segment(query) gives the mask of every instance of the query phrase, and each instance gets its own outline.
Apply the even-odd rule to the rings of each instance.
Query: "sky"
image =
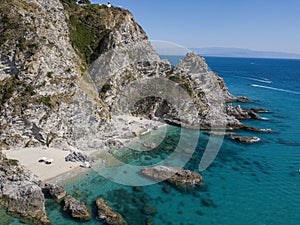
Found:
[[[116,6],[120,6],[131,11],[137,21],[144,29],[150,39],[155,40],[169,41],[190,48],[213,47],[225,47],[246,48],[261,51],[274,51],[294,53],[300,53],[300,0],[159,0],[111,0],[112,5]],[[102,1],[92,0],[93,3],[106,3],[106,1]]]

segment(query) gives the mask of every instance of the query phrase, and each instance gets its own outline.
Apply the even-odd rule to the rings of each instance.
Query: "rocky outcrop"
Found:
[[[256,112],[256,110],[242,108],[240,105],[235,106],[231,105],[226,105],[226,110],[227,114],[236,118],[240,120],[245,119],[260,119],[260,117]]]
[[[45,196],[51,196],[49,197],[53,198],[59,202],[63,200],[66,196],[67,194],[66,190],[61,186],[53,184],[47,183],[46,183],[43,188],[43,192],[47,195]]]
[[[65,161],[68,162],[90,162],[92,161],[88,156],[83,154],[80,152],[71,152],[70,154],[65,157]]]
[[[178,188],[183,189],[190,189],[195,187],[199,187],[203,186],[203,179],[201,175],[195,172],[187,170],[182,169],[184,168],[179,168],[160,166],[157,166],[153,167],[145,168],[141,170],[141,174],[145,176],[160,182],[161,181],[165,181],[173,185]]]
[[[17,216],[22,220],[26,222],[31,222],[39,224],[51,224],[47,217],[44,205],[45,199],[41,187],[42,183],[36,176],[19,165],[18,161],[6,158],[0,151],[0,203],[8,212]]]
[[[230,135],[230,137],[231,139],[241,143],[247,143],[245,144],[255,143],[260,141],[260,138],[256,137],[245,137],[237,135]]]
[[[99,197],[96,201],[97,208],[98,212],[98,218],[104,221],[105,224],[112,225],[127,225],[127,223],[121,215],[113,210],[107,203],[104,199],[100,198]]]
[[[82,221],[91,219],[91,214],[87,207],[81,202],[77,200],[73,197],[69,195],[68,195],[64,198],[63,203],[64,201],[64,211],[68,212],[74,219],[82,220]]]
[[[226,114],[225,109],[225,103],[227,98],[234,97],[228,92],[223,80],[214,73],[208,69],[204,59],[193,53],[188,53],[186,57],[172,70],[168,63],[163,61],[143,63],[142,65],[148,65],[148,69],[154,64],[156,69],[152,72],[150,77],[144,74],[145,67],[135,67],[130,74],[139,74],[134,76],[133,81],[139,80],[137,85],[127,85],[126,90],[122,90],[119,85],[109,82],[110,91],[107,92],[113,95],[105,95],[110,99],[115,99],[111,96],[116,96],[117,92],[112,90],[117,89],[124,92],[122,95],[128,97],[123,105],[131,109],[131,113],[135,115],[163,120],[168,123],[194,129],[224,128],[226,125],[232,127],[238,127],[242,124],[235,118]],[[119,73],[118,71],[120,67],[115,67],[115,73]],[[117,102],[122,109],[122,102]],[[133,69],[130,63],[129,70]],[[100,65],[106,65],[103,61]],[[113,105],[114,101],[109,104]],[[120,58],[120,63],[123,62]]]

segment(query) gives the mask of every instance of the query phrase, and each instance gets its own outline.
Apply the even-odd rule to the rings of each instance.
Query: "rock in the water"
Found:
[[[143,187],[141,186],[134,186],[133,189],[133,191],[138,192],[143,192]]]
[[[239,105],[235,106],[231,105],[226,105],[226,111],[228,115],[233,116],[237,119],[260,119],[260,117],[256,112],[251,110],[252,109],[247,109],[243,108]]]
[[[60,201],[64,199],[67,194],[66,190],[61,186],[48,183],[46,183],[43,189],[43,192],[48,195],[50,195],[50,196],[58,201]]]
[[[216,207],[216,206],[212,200],[210,199],[202,199],[201,202],[203,206],[208,207]]]
[[[154,225],[155,223],[153,217],[149,216],[150,217],[147,217],[145,221],[145,225]]]
[[[174,185],[179,188],[187,189],[197,187],[201,187],[203,184],[203,180],[201,175],[195,172],[189,170],[185,170],[182,168],[169,167],[161,166],[155,166],[153,167],[145,168],[140,171],[143,175],[158,181],[166,181],[171,184]]]
[[[263,108],[251,108],[250,110],[257,113],[270,113],[270,110],[267,110]]]
[[[64,211],[68,212],[73,218],[80,220],[89,220],[91,219],[91,215],[89,210],[88,209],[85,204],[77,200],[73,197],[69,195],[67,195],[64,199]]]
[[[260,138],[256,137],[245,137],[236,135],[232,135],[229,137],[234,140],[241,143],[247,143],[247,144],[259,142],[260,140]]]
[[[154,206],[150,205],[145,205],[143,208],[142,212],[144,212],[142,213],[146,215],[150,215],[152,216],[156,214],[157,214],[158,211],[157,210]]]
[[[127,225],[127,223],[122,216],[118,213],[113,211],[113,210],[107,203],[104,199],[100,198],[99,197],[96,201],[96,203],[98,211],[98,217],[103,220],[106,224],[111,225]]]

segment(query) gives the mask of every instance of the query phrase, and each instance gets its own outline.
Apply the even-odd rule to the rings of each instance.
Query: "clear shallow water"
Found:
[[[157,184],[145,187],[140,190],[135,190],[131,187],[120,185],[107,180],[96,173],[92,173],[66,183],[65,188],[78,199],[85,201],[96,215],[94,202],[99,196],[103,196],[115,210],[119,211],[131,225],[137,225],[144,224],[146,216],[142,214],[142,208],[147,204],[155,206],[159,212],[152,218],[157,225],[171,224],[176,225],[200,224],[235,225],[298,225],[300,220],[300,175],[298,171],[300,167],[300,134],[299,130],[300,120],[300,95],[296,93],[300,91],[300,61],[294,60],[220,58],[219,58],[206,58],[207,62],[212,70],[218,72],[224,79],[232,94],[237,95],[243,95],[258,101],[250,104],[243,104],[244,107],[261,107],[271,110],[272,113],[262,115],[270,119],[269,121],[244,121],[247,124],[262,128],[270,128],[278,132],[274,134],[256,134],[245,132],[240,133],[251,136],[258,136],[263,140],[259,143],[251,145],[238,144],[228,140],[224,140],[222,147],[215,161],[206,171],[202,172],[207,187],[190,193],[183,193],[168,187],[164,184]],[[61,207],[48,199],[46,208],[50,218],[55,225],[75,224],[102,224],[95,219],[86,223],[72,221],[66,214],[61,212]],[[157,154],[163,152],[167,155],[177,144],[179,132],[178,128],[170,127],[168,131],[169,137],[157,148]],[[200,159],[209,137],[201,133],[197,149],[186,168],[197,171]],[[135,163],[146,161],[151,163],[160,158],[152,159],[155,154],[150,154],[142,160],[130,154],[126,157]],[[248,84],[255,84],[283,90],[276,90],[250,86]],[[204,206],[202,202],[208,199],[214,203],[209,206]],[[174,56],[171,60],[175,62],[179,59]],[[19,224],[18,222],[12,223],[7,221],[7,224]],[[155,135],[147,138],[156,139]],[[185,141],[188,142],[188,136]]]

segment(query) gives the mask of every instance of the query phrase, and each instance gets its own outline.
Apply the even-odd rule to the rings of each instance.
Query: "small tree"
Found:
[[[78,3],[79,4],[90,4],[91,3],[90,0],[79,0]]]

